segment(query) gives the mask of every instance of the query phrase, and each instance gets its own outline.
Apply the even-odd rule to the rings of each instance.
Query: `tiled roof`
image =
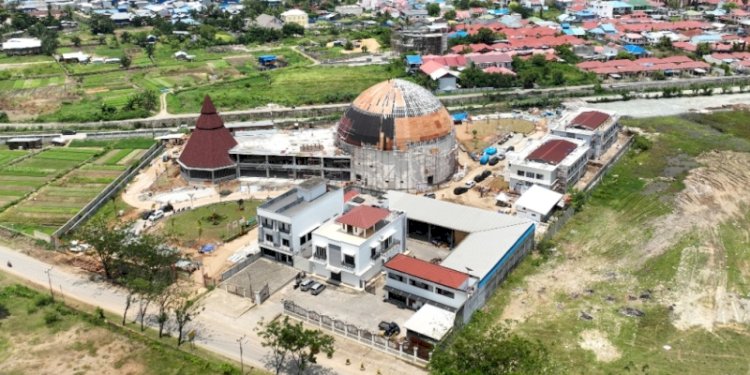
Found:
[[[362,205],[364,206],[358,206],[336,219],[336,222],[363,229],[370,228],[380,221],[384,219],[389,215],[389,211],[386,209]]]
[[[565,140],[554,139],[546,142],[528,155],[526,159],[531,161],[535,161],[553,165],[556,165],[563,160],[572,152],[577,148],[576,144]]]
[[[238,144],[227,128],[224,127],[223,121],[217,112],[209,96],[205,95],[204,102],[196,126],[178,160],[186,167],[194,169],[217,169],[234,165],[234,161],[230,157],[228,151]]]
[[[455,289],[459,289],[463,283],[470,277],[465,273],[415,258],[410,257],[402,254],[398,254],[386,263],[384,267],[441,285]]]
[[[570,126],[581,127],[591,130],[595,130],[609,119],[611,117],[607,114],[602,112],[594,111],[584,111],[577,116],[571,121]]]

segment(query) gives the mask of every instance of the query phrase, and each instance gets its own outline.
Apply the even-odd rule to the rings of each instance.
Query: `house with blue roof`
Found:
[[[423,61],[420,55],[407,55],[405,58],[406,65],[406,69],[407,73],[412,73],[416,72],[423,63]]]

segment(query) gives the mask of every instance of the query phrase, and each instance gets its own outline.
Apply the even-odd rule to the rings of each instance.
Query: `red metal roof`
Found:
[[[227,128],[224,127],[223,121],[217,112],[209,96],[206,96],[196,126],[178,160],[188,168],[201,169],[217,169],[234,165],[234,161],[230,157],[228,151],[238,144]]]
[[[459,289],[469,277],[468,274],[422,260],[401,254],[397,254],[385,264],[385,267],[390,269],[441,285],[455,289]]]
[[[577,116],[571,121],[570,126],[578,127],[582,127],[591,130],[595,130],[610,118],[608,114],[596,111],[586,111],[581,113]]]
[[[350,225],[354,227],[366,229],[371,227],[380,221],[384,219],[389,215],[389,211],[385,209],[369,206],[361,205],[363,206],[358,206],[336,219],[337,222],[343,224]]]
[[[578,147],[574,143],[564,140],[549,140],[540,146],[526,157],[527,160],[540,162],[555,165],[559,163]]]
[[[351,189],[344,194],[344,202],[348,202],[349,201],[360,194],[360,192],[356,189]]]

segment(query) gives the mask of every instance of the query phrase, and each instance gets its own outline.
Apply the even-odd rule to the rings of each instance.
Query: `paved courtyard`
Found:
[[[261,257],[227,280],[225,283],[247,289],[251,287],[253,291],[258,291],[268,283],[270,293],[272,294],[291,282],[300,271],[288,266]]]
[[[443,260],[450,254],[450,250],[446,247],[437,247],[428,242],[407,238],[406,243],[407,254],[428,262],[436,259]]]

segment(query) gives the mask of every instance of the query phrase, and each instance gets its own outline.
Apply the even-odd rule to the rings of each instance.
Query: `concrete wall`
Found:
[[[455,310],[459,309],[467,299],[467,295],[465,291],[450,288],[436,284],[435,283],[393,270],[387,270],[386,282],[386,286],[426,299],[451,308]],[[427,284],[429,289],[426,290],[409,284],[411,279]],[[450,298],[446,296],[437,293],[436,288],[440,288],[454,293],[454,298]],[[402,277],[403,281],[396,280],[390,275],[396,275]]]

